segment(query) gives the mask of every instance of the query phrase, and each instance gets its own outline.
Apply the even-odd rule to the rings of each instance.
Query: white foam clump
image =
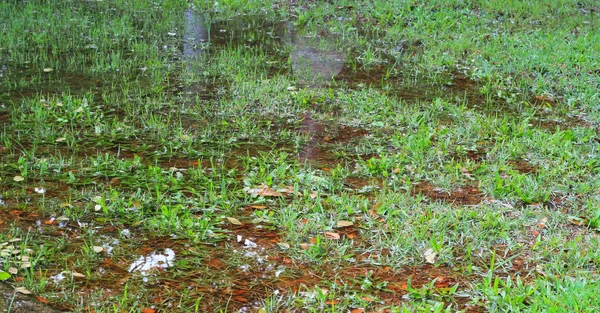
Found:
[[[156,250],[147,256],[141,256],[134,262],[130,266],[128,271],[131,272],[138,271],[144,273],[154,268],[160,268],[165,269],[171,266],[175,258],[175,253],[171,248],[166,248],[163,254],[156,253]]]

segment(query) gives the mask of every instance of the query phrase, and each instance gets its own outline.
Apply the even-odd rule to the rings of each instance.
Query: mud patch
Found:
[[[438,188],[437,188],[428,182],[419,182],[414,184],[410,192],[412,196],[421,195],[426,196],[431,202],[443,202],[461,205],[476,205],[482,202],[486,198],[484,193],[480,192],[477,187],[465,186],[452,191],[448,191]]]
[[[516,160],[507,162],[511,165],[513,169],[517,170],[519,173],[524,174],[533,174],[537,173],[537,168],[526,161],[522,159],[521,159]]]

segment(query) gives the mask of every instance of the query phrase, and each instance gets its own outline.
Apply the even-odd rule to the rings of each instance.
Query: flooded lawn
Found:
[[[598,311],[597,295],[600,258],[600,123],[598,107],[598,62],[587,57],[597,51],[598,8],[580,3],[486,4],[474,6],[449,0],[434,4],[394,5],[382,2],[340,5],[310,1],[229,3],[192,1],[1,2],[0,10],[0,122],[0,278],[6,310],[25,310],[29,304],[69,312],[478,312]]]

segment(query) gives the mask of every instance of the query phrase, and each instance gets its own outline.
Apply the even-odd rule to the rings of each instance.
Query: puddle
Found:
[[[147,275],[147,272],[154,270],[164,270],[172,266],[175,259],[175,253],[171,248],[167,248],[161,253],[154,251],[150,255],[141,256],[129,266],[128,272],[141,272],[142,275]]]
[[[96,92],[103,88],[110,79],[104,78],[89,77],[85,75],[77,73],[66,73],[58,70],[48,73],[43,73],[41,68],[34,68],[27,66],[8,66],[3,78],[13,81],[21,81],[32,82],[30,86],[25,88],[9,89],[5,87],[0,87],[0,94],[5,94],[8,100],[19,103],[22,99],[34,97],[40,94],[48,95],[68,93],[74,96],[78,95],[82,95],[90,91]],[[1,101],[6,99],[0,98]]]

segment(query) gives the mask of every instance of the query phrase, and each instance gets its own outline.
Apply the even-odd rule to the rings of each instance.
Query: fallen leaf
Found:
[[[358,234],[355,232],[353,232],[348,234],[345,236],[349,239],[354,239],[358,237]]]
[[[366,311],[363,309],[355,308],[357,309],[352,309],[351,308],[350,313],[363,313]]]
[[[62,137],[58,138],[54,141],[57,142],[62,142],[66,141],[66,138],[65,137]]]
[[[230,223],[236,225],[240,225],[241,227],[242,223],[239,220],[233,217],[226,217],[229,221]]]
[[[286,187],[278,189],[277,192],[281,194],[285,194],[288,195],[296,193],[293,186],[286,186]],[[297,195],[301,195],[298,191]]]
[[[253,187],[255,188],[250,188],[246,189],[246,192],[251,195],[255,196],[272,197],[278,197],[282,196],[281,193],[280,193],[276,191],[272,188],[267,186],[267,185],[262,184],[260,185]]]
[[[425,251],[424,255],[426,262],[430,264],[434,264],[437,254],[434,250],[430,248],[426,251]]]
[[[310,244],[308,243],[301,243],[300,246],[300,248],[304,250],[308,250],[310,248]]]
[[[340,239],[340,235],[339,233],[331,232],[326,232],[325,235],[325,237],[329,239],[338,240]]]
[[[48,302],[50,301],[40,296],[37,296],[36,299],[40,302],[46,304],[50,303]]]
[[[81,278],[85,278],[87,276],[81,273],[75,272],[73,272],[71,273],[73,277]]]
[[[155,313],[156,311],[155,309],[151,308],[146,308],[141,311],[143,313]]]
[[[268,207],[264,205],[258,205],[254,204],[256,205],[251,205],[250,208],[255,209],[265,209]]]
[[[0,270],[0,281],[6,280],[10,278],[10,274],[4,271]]]
[[[24,177],[20,176],[16,176],[12,179],[16,182],[20,182],[24,180]]]
[[[18,273],[18,269],[13,267],[11,267],[8,269],[8,273],[12,274],[14,275]]]
[[[245,298],[241,296],[234,296],[236,297],[232,297],[232,299],[240,302],[247,302],[249,301]]]
[[[367,296],[361,296],[361,298],[365,301],[369,302],[373,302],[376,301],[376,300]]]
[[[43,71],[45,73],[49,73],[53,71],[53,68],[44,68]]]
[[[278,242],[277,245],[282,249],[286,250],[290,248],[290,245],[288,243],[284,242]]]
[[[337,227],[340,228],[352,226],[355,224],[353,222],[347,221],[341,220],[343,221],[338,221],[337,223]]]
[[[17,292],[28,295],[31,294],[31,291],[28,290],[23,287],[16,287],[15,290]]]
[[[93,251],[97,253],[99,253],[103,251],[104,249],[103,247],[99,246],[93,246]]]

